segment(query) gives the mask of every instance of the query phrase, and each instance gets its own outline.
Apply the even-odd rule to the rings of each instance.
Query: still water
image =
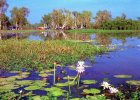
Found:
[[[57,32],[58,31],[47,31],[49,32],[21,34],[22,33],[13,33],[5,35],[1,34],[1,39],[7,39],[11,38],[22,39],[26,39],[32,41],[46,41],[59,39],[62,40],[62,39],[69,40],[75,40],[82,41],[82,43],[90,43],[94,45],[102,46],[103,45],[107,46],[110,50],[111,51],[102,55],[98,55],[96,56],[94,61],[93,62],[88,59],[89,58],[85,59],[85,65],[87,66],[85,71],[81,76],[81,80],[87,80],[85,79],[92,80],[96,80],[99,82],[95,85],[91,85],[90,87],[94,87],[99,88],[101,83],[105,78],[109,80],[110,83],[116,86],[118,86],[122,84],[126,84],[126,80],[140,80],[140,34],[132,33],[126,34],[122,33],[102,34],[98,33],[96,34],[92,33],[87,35],[88,34],[82,33],[80,34],[76,33],[72,33],[72,34],[61,31]],[[30,76],[23,80],[37,80],[42,78],[38,76],[38,74],[33,71],[32,71],[30,75]],[[78,73],[76,71],[72,70],[68,67],[66,65],[66,75],[74,76]],[[120,75],[118,74],[131,75],[132,75],[132,78],[128,79],[123,79],[115,78],[114,75]],[[34,91],[35,94],[39,94],[42,95],[47,93],[43,91],[42,91]],[[60,77],[64,77],[58,72],[62,70],[63,69],[59,68],[56,76]],[[75,97],[80,97],[76,94],[77,92],[74,88],[72,91]],[[2,73],[4,74],[0,76],[9,76],[13,74],[7,73]],[[50,76],[48,78],[50,83],[52,84],[52,80],[53,78],[54,77]],[[63,83],[63,80],[59,81]]]

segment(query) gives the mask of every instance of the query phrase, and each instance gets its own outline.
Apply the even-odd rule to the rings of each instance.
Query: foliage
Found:
[[[87,94],[94,94],[94,95],[99,93],[102,92],[98,89],[92,88],[90,89],[84,89],[83,92]]]
[[[131,100],[139,100],[140,98],[140,91],[135,91],[137,92],[132,92],[131,96]]]
[[[17,30],[18,27],[22,28],[23,26],[24,25],[28,23],[27,20],[26,16],[30,13],[29,12],[28,8],[24,7],[20,8],[15,7],[11,10],[11,14],[13,25],[15,25]]]
[[[106,100],[106,97],[104,95],[100,95],[90,96],[88,95],[86,96],[87,100]]]
[[[105,47],[101,48],[88,44],[84,44],[78,43],[62,40],[49,41],[45,42],[34,41],[20,40],[21,41],[10,39],[12,40],[8,40],[0,41],[0,57],[1,55],[0,61],[0,65],[5,67],[3,67],[3,69],[12,70],[18,70],[23,67],[29,69],[44,70],[42,69],[48,68],[53,66],[53,62],[57,61],[59,63],[64,65],[71,64],[81,59],[81,60],[87,58],[85,57],[90,57],[96,54],[106,51]]]
[[[109,30],[95,29],[84,29],[80,30],[76,29],[77,30],[67,30],[66,32],[72,33],[76,33],[83,34],[84,33],[85,34],[89,34],[98,33],[96,34],[101,33],[109,33],[107,34],[111,36],[113,34],[118,33],[116,34],[126,33],[124,34],[130,33],[128,34],[133,33],[139,33],[140,31],[138,30],[111,30],[107,29]],[[109,34],[110,33],[112,34]]]
[[[115,78],[132,78],[132,76],[130,75],[114,75]]]
[[[136,80],[130,80],[125,82],[128,84],[131,85],[140,85],[140,81]]]
[[[94,80],[83,80],[83,82],[82,80],[83,84],[96,84],[98,82]]]
[[[25,90],[37,90],[41,89],[41,87],[37,85],[32,85],[27,87],[26,86]]]
[[[0,99],[1,100],[15,100],[16,96],[19,96],[13,92],[5,92],[1,94]]]

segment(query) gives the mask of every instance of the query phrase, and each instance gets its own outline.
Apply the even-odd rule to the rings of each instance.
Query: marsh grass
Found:
[[[75,30],[67,30],[66,32],[73,33],[77,32],[75,33],[87,33],[85,34],[94,33],[135,33],[140,32],[140,30],[109,30],[95,29],[79,29]]]
[[[105,47],[99,48],[99,47],[88,44],[82,43],[72,42],[64,40],[52,40],[44,42],[36,41],[20,40],[11,39],[7,40],[1,40],[0,43],[0,63],[1,69],[12,70],[18,70],[22,68],[24,68],[34,70],[38,70],[38,71],[49,68],[53,67],[53,63],[56,62],[60,63],[61,65],[65,65],[74,63],[79,60],[82,60],[88,57],[92,57],[97,54],[103,53],[106,49]]]
[[[1,30],[0,34],[1,33],[26,33],[39,32],[43,32],[40,30]]]

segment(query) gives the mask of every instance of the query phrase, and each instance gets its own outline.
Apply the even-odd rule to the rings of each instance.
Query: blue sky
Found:
[[[129,18],[136,19],[139,15],[140,17],[140,0],[7,0],[7,1],[9,5],[8,12],[7,10],[7,15],[10,16],[10,11],[14,6],[19,7],[27,7],[30,11],[30,15],[29,13],[28,20],[32,23],[36,23],[40,22],[41,19],[43,15],[49,13],[50,11],[51,13],[53,9],[65,8],[70,10],[73,11],[82,11],[87,10],[92,12],[93,16],[95,16],[97,12],[97,11],[101,10],[105,10],[105,9],[111,12],[113,18],[114,17],[121,15],[123,13],[124,13],[128,16],[126,17]]]

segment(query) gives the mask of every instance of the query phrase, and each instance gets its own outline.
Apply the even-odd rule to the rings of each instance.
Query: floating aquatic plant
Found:
[[[36,85],[36,87],[34,84],[33,86],[29,86],[23,89],[28,90],[37,90],[41,89],[41,87]]]
[[[85,97],[89,100],[106,100],[106,97],[104,95],[100,95],[90,96],[88,95]]]
[[[13,84],[10,84],[6,85],[0,86],[0,90],[7,90],[5,91],[14,89],[18,88],[18,86]]]
[[[15,81],[15,84],[25,86],[32,84],[34,82],[31,80],[22,80],[20,81]]]
[[[101,92],[99,89],[93,88],[91,89],[84,89],[83,92],[87,94],[93,94],[93,95],[97,94]]]
[[[49,75],[45,73],[40,73],[39,76],[43,77],[47,77]]]
[[[132,78],[132,75],[114,75],[115,78]]]
[[[48,85],[50,83],[46,83],[46,81],[36,80],[34,81],[33,81],[32,85],[40,86],[40,87]]]
[[[72,80],[76,77],[74,76],[69,76],[69,79]],[[68,77],[63,77],[63,79],[68,79]]]
[[[69,99],[72,100],[82,100],[79,98],[71,98],[73,99]]]
[[[16,77],[12,76],[10,77],[4,78],[0,78],[0,82],[5,82],[3,81],[7,82],[11,82],[16,80]]]
[[[128,84],[133,85],[140,85],[140,81],[136,80],[130,80],[125,82]]]
[[[95,80],[83,80],[83,82],[82,80],[83,84],[96,84],[98,82]]]
[[[58,97],[64,95],[64,93],[65,91],[59,88],[55,87],[50,87],[52,88],[46,88],[43,90],[48,91],[51,96]]]

